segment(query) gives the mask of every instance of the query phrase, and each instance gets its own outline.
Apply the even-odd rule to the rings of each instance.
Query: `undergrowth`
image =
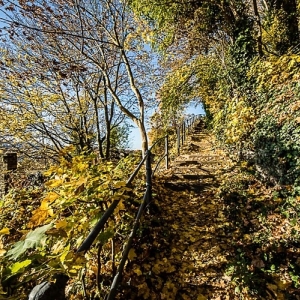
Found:
[[[226,272],[231,278],[231,282],[235,287],[236,293],[242,296],[253,295],[261,299],[296,299],[300,294],[300,282],[299,278],[300,264],[299,256],[300,234],[300,203],[299,188],[291,186],[267,186],[258,180],[253,174],[253,168],[242,161],[239,173],[225,175],[219,190],[219,197],[223,199],[226,206],[226,212],[231,224],[232,238],[230,242],[235,249],[234,259],[228,265]]]
[[[128,157],[116,163],[105,161],[97,161],[95,155],[86,153],[75,155],[72,148],[68,148],[62,153],[59,165],[52,166],[45,174],[47,180],[43,186],[11,189],[0,201],[0,253],[1,257],[0,270],[0,299],[27,299],[30,290],[37,284],[50,278],[53,273],[66,273],[70,278],[67,289],[67,299],[98,299],[104,297],[111,283],[112,277],[115,272],[122,250],[122,246],[126,240],[144,190],[141,176],[137,178],[135,182],[137,188],[130,188],[126,186],[126,181],[136,165],[137,159],[133,156]],[[93,244],[90,250],[85,253],[76,251],[107,208],[115,200],[120,201],[112,216]]]

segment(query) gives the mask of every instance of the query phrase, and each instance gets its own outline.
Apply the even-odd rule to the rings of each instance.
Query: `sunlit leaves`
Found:
[[[10,229],[8,228],[4,228],[0,230],[0,235],[6,235],[10,234]]]
[[[197,98],[197,88],[198,84],[197,79],[195,75],[195,66],[194,62],[189,64],[183,64],[176,67],[167,77],[162,87],[159,92],[159,97],[161,102],[160,107],[163,112],[171,115],[178,111],[182,107],[188,102]]]
[[[101,267],[105,272],[111,272],[113,265],[109,251],[109,245],[114,241],[118,258],[122,250],[120,246],[120,236],[125,237],[129,229],[128,224],[132,222],[133,218],[129,210],[136,208],[126,201],[128,192],[132,193],[132,189],[126,186],[126,180],[135,167],[136,158],[130,157],[124,159],[118,163],[107,162],[95,163],[95,154],[74,155],[72,147],[62,151],[60,164],[50,167],[47,173],[48,181],[43,190],[36,191],[31,193],[25,190],[16,191],[6,195],[1,207],[1,216],[5,227],[1,229],[1,236],[5,238],[0,240],[0,256],[4,257],[5,279],[12,274],[19,276],[43,276],[51,272],[65,272],[76,279],[84,267],[88,267],[89,271],[97,269],[95,257],[99,245],[104,248],[104,253],[109,259],[107,263]],[[91,229],[99,220],[109,204],[116,199],[119,203],[107,225],[97,237],[88,254],[82,253],[76,255],[76,250],[79,248]],[[11,227],[18,227],[18,231],[11,234]],[[13,221],[6,217],[10,214],[14,215]],[[13,208],[16,202],[19,207],[17,211]],[[69,154],[74,157],[69,160],[65,158]],[[140,197],[139,191],[136,197]]]
[[[32,212],[32,217],[29,222],[28,226],[32,228],[40,225],[44,223],[45,220],[49,217],[53,216],[53,208],[52,210],[49,206],[49,203],[46,199],[42,200],[40,207]]]
[[[136,249],[131,248],[128,254],[128,259],[130,260],[134,260],[137,256],[135,250]]]
[[[152,76],[148,69],[154,70],[148,50],[144,49],[144,42],[140,39],[137,23],[130,10],[124,9],[126,2],[112,0],[99,2],[96,6],[93,1],[86,1],[76,8],[60,1],[47,2],[48,10],[43,6],[33,9],[23,2],[18,5],[14,13],[7,20],[8,40],[2,40],[6,45],[2,52],[1,63],[4,75],[0,83],[1,99],[6,104],[1,107],[2,111],[1,134],[6,134],[13,137],[24,145],[34,146],[35,150],[51,158],[67,145],[74,145],[79,152],[85,149],[91,150],[97,148],[101,157],[109,158],[111,147],[124,147],[124,138],[128,142],[128,129],[126,115],[142,129],[144,128],[144,98],[152,98],[143,78]],[[113,135],[113,130],[119,133],[118,140]],[[146,143],[146,133],[143,129],[143,136]],[[81,36],[83,29],[86,37]]]
[[[31,264],[31,260],[27,260],[29,259],[19,262],[14,263],[10,268],[12,274],[18,273],[19,272],[24,268],[25,268]]]
[[[242,141],[252,129],[254,123],[256,119],[253,108],[247,104],[245,100],[241,98],[237,99],[233,99],[228,105],[226,109],[226,116],[219,114],[217,116],[215,119],[216,124],[221,123],[226,117],[226,128],[224,134],[225,142],[229,144],[234,143],[238,143]],[[218,120],[218,117],[221,117],[221,120]]]

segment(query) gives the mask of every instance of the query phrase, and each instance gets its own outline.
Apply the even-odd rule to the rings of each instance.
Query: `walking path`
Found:
[[[221,199],[217,196],[220,174],[223,174],[232,167],[232,163],[223,151],[217,148],[214,137],[205,130],[201,122],[186,142],[183,152],[173,163],[170,169],[163,173],[159,179],[159,183],[155,187],[158,198],[154,210],[144,226],[142,237],[136,242],[143,244],[135,250],[136,255],[129,263],[130,268],[133,268],[134,275],[130,274],[129,282],[122,299],[195,299],[199,300],[208,299],[234,299],[228,287],[229,276],[225,275],[225,267],[231,252],[227,228],[229,226],[223,213],[224,205]]]

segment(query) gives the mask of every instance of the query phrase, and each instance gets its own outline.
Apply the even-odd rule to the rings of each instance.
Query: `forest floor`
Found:
[[[154,181],[154,203],[145,216],[124,274],[121,299],[193,299],[197,300],[216,299],[300,299],[299,278],[298,273],[300,265],[298,238],[299,230],[286,215],[283,210],[290,210],[294,207],[280,196],[283,192],[283,187],[267,187],[256,178],[252,169],[245,162],[239,163],[232,161],[227,153],[218,147],[214,136],[200,123],[187,141],[181,155],[173,162],[170,169],[159,174]]]

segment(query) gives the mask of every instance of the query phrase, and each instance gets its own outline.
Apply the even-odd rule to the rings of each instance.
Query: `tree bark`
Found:
[[[258,53],[261,58],[263,56],[262,39],[262,28],[261,23],[260,16],[258,11],[257,0],[253,0],[253,4],[254,14],[255,15],[258,27],[257,45],[258,49]]]

